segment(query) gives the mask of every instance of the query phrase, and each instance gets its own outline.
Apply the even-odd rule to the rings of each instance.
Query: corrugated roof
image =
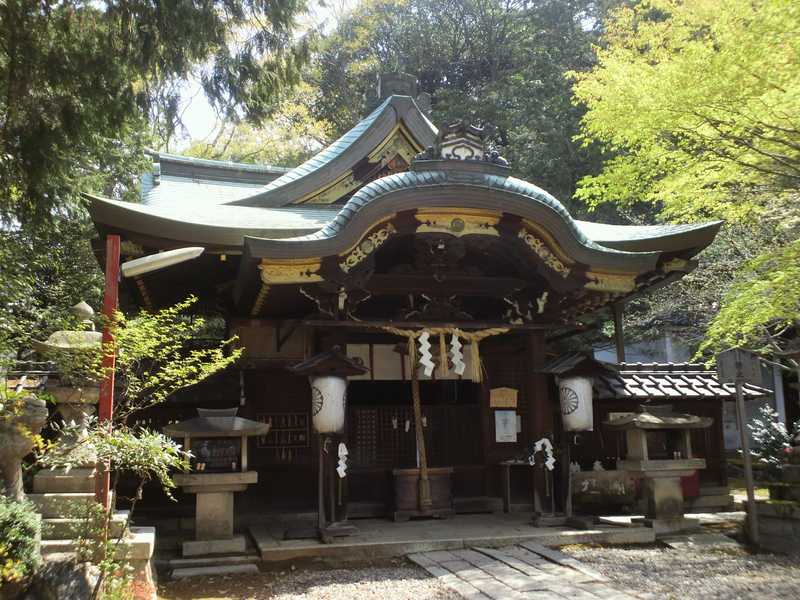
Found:
[[[714,371],[709,371],[705,365],[692,363],[658,363],[638,364],[621,363],[617,375],[605,374],[596,378],[596,388],[601,399],[620,399],[661,400],[695,398],[729,398],[735,396],[735,385],[731,383],[720,383]],[[747,398],[761,397],[771,394],[771,390],[752,384],[744,384],[744,393]]]

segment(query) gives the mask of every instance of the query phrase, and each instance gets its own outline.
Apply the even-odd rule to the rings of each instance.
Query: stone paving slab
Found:
[[[726,548],[738,548],[742,546],[735,540],[723,534],[715,533],[700,533],[678,536],[663,537],[660,541],[671,548],[676,549],[683,549],[706,548],[710,549],[723,547]]]
[[[527,543],[523,546],[510,546],[496,549],[479,547],[461,550],[422,552],[411,554],[407,557],[438,579],[445,585],[468,600],[592,600],[633,600],[640,597],[634,594],[623,592],[613,587],[605,577],[574,558],[555,550],[532,543]]]

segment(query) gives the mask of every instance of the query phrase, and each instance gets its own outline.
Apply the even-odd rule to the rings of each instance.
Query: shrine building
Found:
[[[315,407],[307,377],[289,368],[335,346],[365,370],[349,379],[344,432],[335,439],[348,449],[346,483],[333,493],[337,510],[353,516],[388,516],[398,512],[404,475],[421,466],[416,426],[423,428],[425,462],[435,488],[437,468],[448,476],[435,494],[449,494],[454,511],[495,510],[501,497],[511,504],[528,502],[532,485],[544,506],[562,505],[558,482],[568,466],[557,466],[554,480],[516,468],[506,475],[498,465],[524,457],[531,446],[546,437],[556,450],[581,443],[581,434],[563,433],[556,374],[547,368],[559,354],[559,344],[606,321],[621,321],[621,307],[633,298],[680,279],[696,267],[701,253],[715,238],[721,222],[640,226],[605,224],[574,219],[560,201],[536,185],[512,176],[508,163],[487,145],[490,130],[462,121],[437,128],[421,110],[415,83],[401,77],[383,83],[383,97],[375,109],[343,136],[298,167],[287,169],[153,153],[153,169],[143,177],[140,204],[89,196],[89,210],[99,236],[96,250],[102,255],[105,235],[120,235],[123,261],[179,248],[202,248],[199,257],[152,273],[122,279],[123,305],[155,310],[194,295],[202,312],[214,316],[223,336],[236,336],[245,353],[236,366],[137,418],[158,428],[196,416],[196,408],[237,408],[239,417],[272,424],[269,434],[247,438],[249,467],[258,471],[258,481],[238,501],[244,509],[297,511],[315,507],[320,438],[311,427]],[[608,432],[593,456],[576,450],[584,470],[598,459],[613,468],[618,434]],[[411,380],[418,379],[422,419],[415,419]],[[606,371],[597,381],[606,396],[615,389]],[[604,418],[596,397],[594,427],[597,433]],[[421,347],[418,335],[425,333],[429,348]]]

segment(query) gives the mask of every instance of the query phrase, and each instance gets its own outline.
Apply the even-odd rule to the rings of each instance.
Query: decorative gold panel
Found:
[[[464,235],[475,234],[498,236],[499,232],[496,227],[500,217],[489,214],[465,210],[422,210],[418,211],[414,217],[421,223],[416,229],[416,233],[447,233],[459,237]]]
[[[558,258],[554,252],[545,241],[533,233],[522,227],[518,233],[518,237],[534,252],[541,258],[546,265],[563,278],[567,278],[572,270]]]
[[[606,273],[589,271],[585,275],[591,280],[585,284],[585,288],[596,291],[609,292],[631,292],[635,290],[636,286],[635,281],[636,275],[629,273]]]
[[[295,261],[297,260],[279,262],[262,259],[259,269],[261,270],[261,278],[262,282],[269,285],[276,284],[287,284],[306,283],[322,281],[323,279],[318,273],[320,266],[320,259],[310,259],[307,261]]]
[[[356,247],[348,254],[344,258],[339,264],[342,271],[348,273],[362,262],[372,253],[378,248],[392,235],[396,233],[396,230],[390,222],[364,237]]]

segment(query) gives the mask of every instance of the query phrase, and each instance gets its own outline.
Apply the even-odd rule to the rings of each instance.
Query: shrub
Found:
[[[788,457],[787,451],[792,445],[792,439],[800,430],[800,421],[794,424],[791,433],[787,428],[785,424],[779,420],[777,412],[768,405],[762,407],[758,413],[747,426],[751,433],[755,443],[751,453],[758,463],[766,467],[767,472],[771,479],[779,479],[782,468]]]
[[[31,503],[27,502],[18,502],[4,496],[0,496],[0,581],[2,585],[22,582],[29,578],[39,566],[40,562],[38,543],[40,536],[40,520]]]

